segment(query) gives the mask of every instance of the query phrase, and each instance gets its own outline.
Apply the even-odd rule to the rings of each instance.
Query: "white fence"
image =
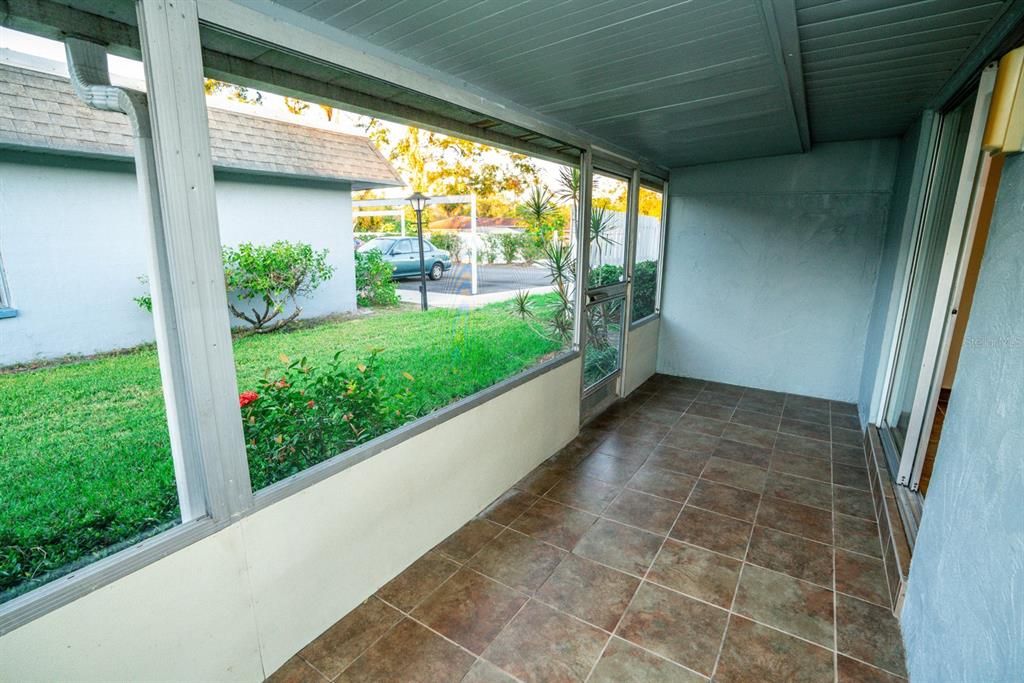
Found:
[[[612,226],[607,233],[607,240],[601,240],[599,244],[592,244],[590,258],[592,268],[607,264],[623,265],[625,261],[626,229],[626,214],[622,212],[606,212],[607,220]],[[658,260],[661,240],[661,217],[640,216],[638,223],[636,262]]]

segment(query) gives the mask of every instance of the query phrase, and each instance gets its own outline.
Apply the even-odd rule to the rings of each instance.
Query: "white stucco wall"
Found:
[[[627,395],[634,391],[656,372],[660,323],[660,319],[653,319],[634,329],[628,331],[623,380],[623,395]]]
[[[379,454],[237,522],[219,532],[0,637],[0,681],[110,681],[115,680],[194,681],[258,681],[468,519],[578,433],[580,362],[577,358]]]
[[[0,252],[17,318],[0,319],[0,366],[67,355],[90,354],[138,345],[153,340],[152,318],[131,300],[145,291],[137,278],[148,271],[147,237],[140,211],[135,175],[129,164],[5,152],[0,164]],[[217,195],[222,243],[232,245],[247,241],[267,243],[282,239],[311,243],[317,249],[328,248],[330,261],[337,269],[334,278],[322,286],[304,306],[304,317],[355,310],[350,193],[343,185],[284,184],[276,180],[217,175]]]

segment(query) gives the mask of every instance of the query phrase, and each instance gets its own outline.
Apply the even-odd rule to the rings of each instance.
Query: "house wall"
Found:
[[[893,345],[898,310],[902,295],[910,247],[915,226],[917,202],[921,184],[922,169],[927,155],[927,134],[922,140],[922,121],[918,120],[901,138],[893,190],[872,304],[864,352],[864,364],[861,372],[858,405],[862,423],[876,422],[888,361],[888,351]]]
[[[575,359],[254,514],[217,533],[44,616],[0,638],[0,681],[218,680],[261,681],[307,643],[461,525],[576,434],[579,421],[580,360]]]
[[[0,165],[0,251],[17,317],[0,320],[0,366],[74,354],[92,354],[153,341],[152,317],[132,300],[146,290],[137,278],[148,272],[148,247],[132,165],[48,155],[5,152]],[[314,186],[221,174],[216,183],[222,241],[228,245],[245,241],[270,242],[280,239],[308,242],[330,251],[329,259],[338,271],[304,306],[305,317],[355,310],[350,194],[346,186]]]
[[[818,145],[807,154],[760,158],[672,170],[663,303],[658,358],[660,372],[848,401],[857,401],[865,345],[899,146],[895,138]]]
[[[1024,155],[1015,155],[1006,161],[954,384],[917,537],[902,618],[902,625],[911,681],[1019,681],[1024,667],[1024,514],[1024,386]]]

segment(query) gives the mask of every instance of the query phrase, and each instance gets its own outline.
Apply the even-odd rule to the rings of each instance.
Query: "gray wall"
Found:
[[[0,252],[17,318],[0,319],[0,366],[74,354],[92,354],[153,341],[152,315],[139,309],[132,298],[146,291],[136,278],[148,272],[148,249],[132,165],[46,155],[5,152],[0,165]],[[311,243],[317,248],[328,248],[336,273],[305,306],[305,317],[355,310],[354,274],[350,194],[345,186],[286,185],[279,181],[218,175],[216,188],[222,241],[227,245],[248,241],[261,243],[284,239]]]
[[[1003,174],[965,339],[914,552],[902,622],[911,681],[1019,681],[1024,670],[1024,154],[1008,158]]]
[[[864,363],[861,374],[858,405],[862,423],[874,422],[887,364],[888,352],[892,345],[898,308],[908,260],[907,256],[915,222],[917,200],[920,187],[920,174],[915,178],[916,167],[922,166],[927,152],[927,139],[921,140],[922,123],[919,119],[904,135],[900,143],[899,155],[886,229],[874,294],[864,353]],[[923,143],[925,150],[918,147]]]
[[[887,139],[818,145],[808,154],[771,157],[672,170],[664,294],[658,362],[660,372],[848,401],[857,401],[866,336],[898,151],[899,140]]]

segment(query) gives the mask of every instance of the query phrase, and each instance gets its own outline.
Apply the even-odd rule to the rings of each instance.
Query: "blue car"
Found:
[[[403,237],[388,238],[380,237],[371,240],[359,247],[358,251],[363,253],[373,250],[379,250],[384,260],[392,265],[394,269],[393,278],[397,279],[419,275],[420,269],[418,239]],[[428,240],[424,240],[424,260],[427,276],[432,280],[439,280],[445,272],[452,268],[451,256],[449,252],[435,247]]]

